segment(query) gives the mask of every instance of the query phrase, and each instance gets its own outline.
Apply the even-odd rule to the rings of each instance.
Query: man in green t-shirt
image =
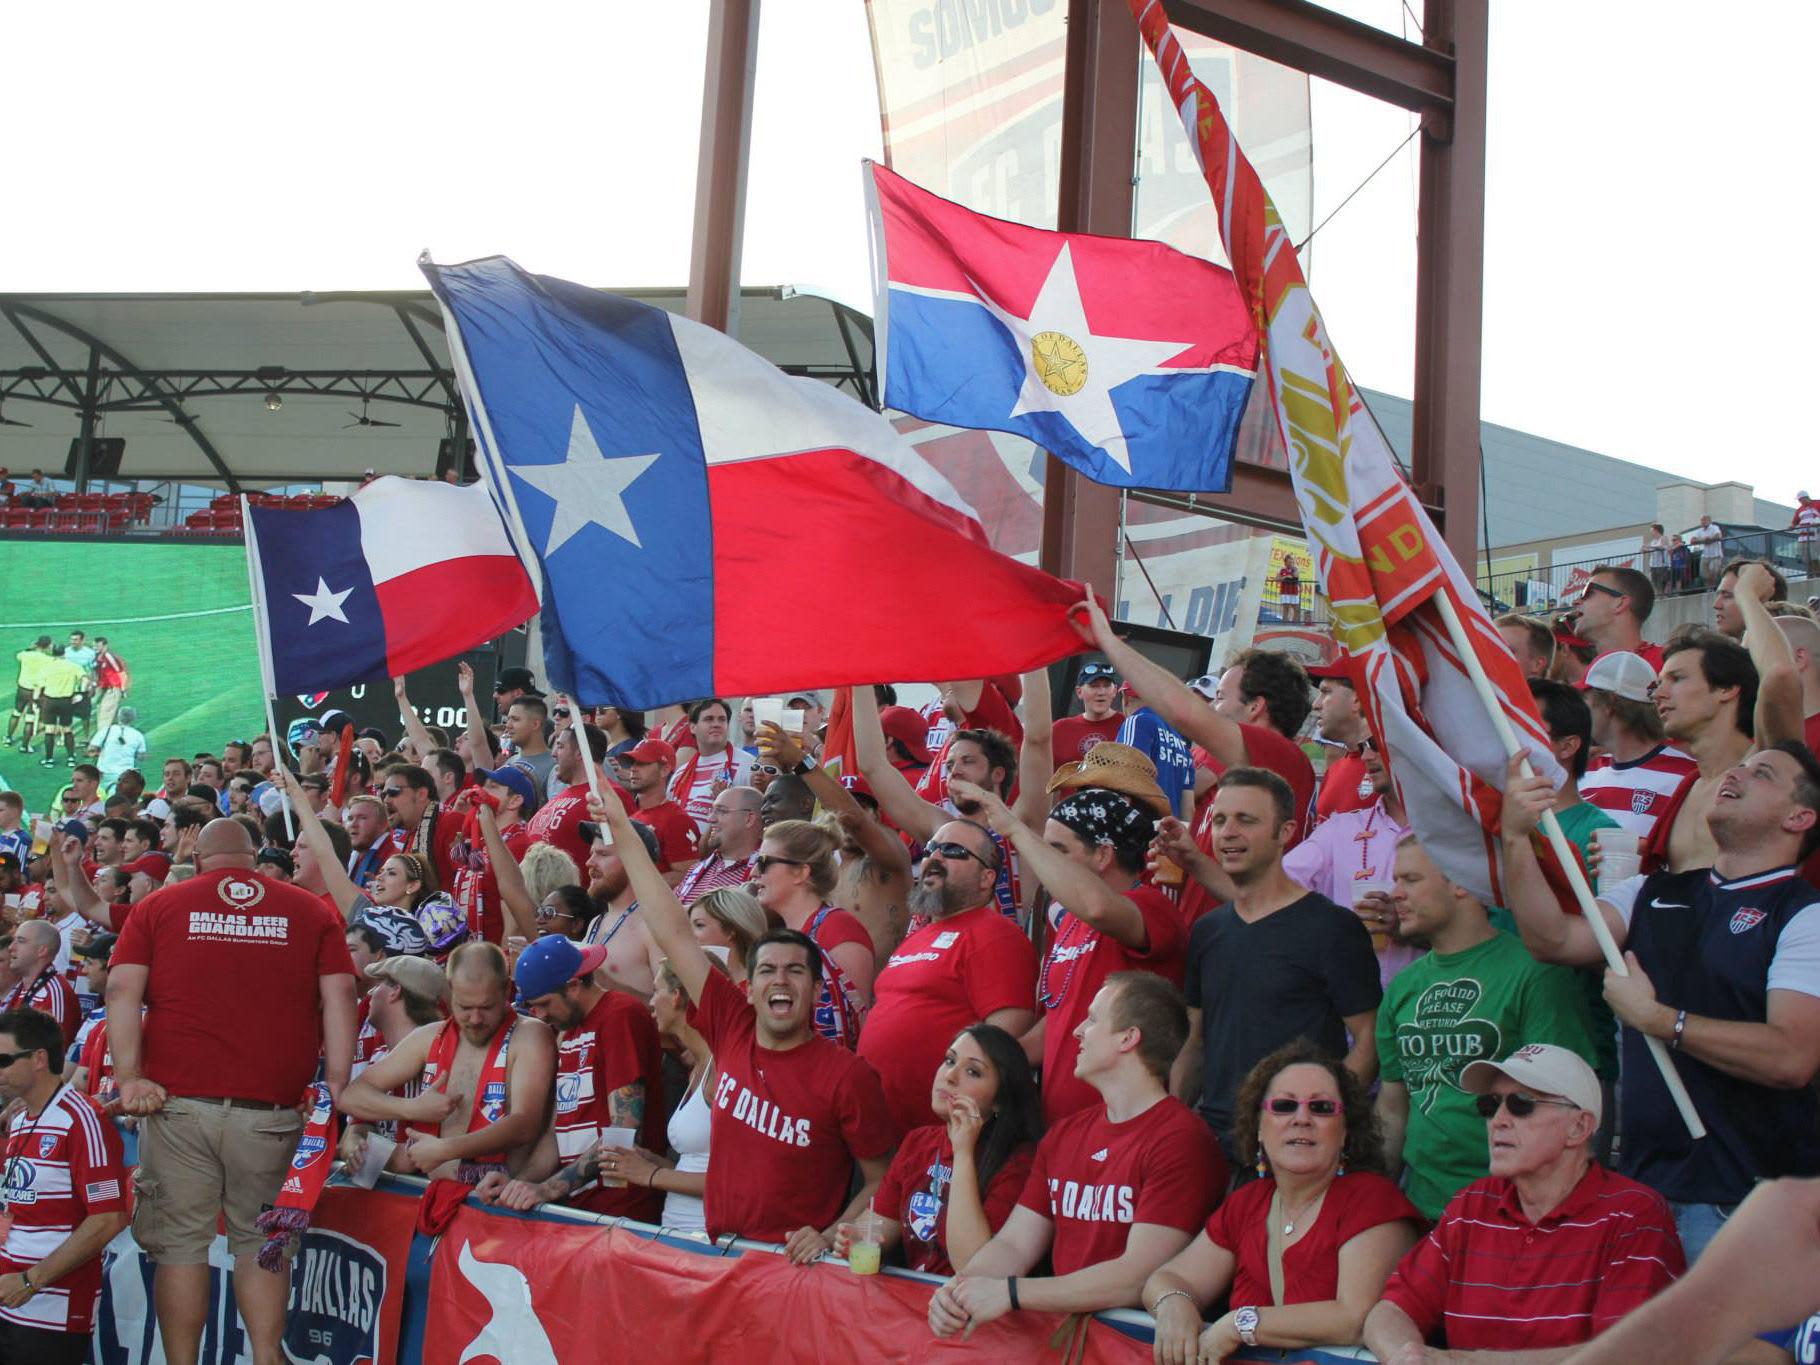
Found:
[[[1377,1106],[1390,1163],[1407,1166],[1406,1195],[1428,1219],[1438,1218],[1452,1195],[1490,1170],[1486,1126],[1460,1082],[1462,1070],[1474,1060],[1501,1060],[1526,1043],[1543,1042],[1569,1048],[1591,1063],[1595,1056],[1582,992],[1572,970],[1536,963],[1516,936],[1494,930],[1485,906],[1442,874],[1413,835],[1406,835],[1397,849],[1394,896],[1401,936],[1431,949],[1390,981],[1376,1019],[1381,1085]]]

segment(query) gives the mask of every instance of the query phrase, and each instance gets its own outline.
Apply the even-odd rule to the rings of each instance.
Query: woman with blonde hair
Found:
[[[749,887],[764,910],[787,927],[806,934],[820,948],[825,968],[813,1019],[818,1033],[851,1049],[856,1046],[860,1023],[870,1003],[875,966],[874,946],[869,933],[855,916],[826,903],[839,881],[837,854],[842,838],[823,824],[802,820],[785,820],[772,824],[764,834]]]
[[[723,947],[728,953],[726,965],[733,980],[743,983],[747,979],[749,955],[754,944],[769,928],[765,912],[752,892],[742,886],[721,888],[702,896],[688,907],[691,926],[698,941],[708,947]]]

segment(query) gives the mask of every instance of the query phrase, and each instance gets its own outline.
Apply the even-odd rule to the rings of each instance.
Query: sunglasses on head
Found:
[[[762,874],[774,865],[782,865],[806,867],[810,865],[807,861],[778,856],[760,854],[756,860],[755,865],[755,872]]]
[[[997,864],[959,842],[943,841],[927,845],[927,853],[948,860],[958,860],[964,858],[970,858],[980,863],[989,870],[997,871]]]
[[[1274,1115],[1285,1116],[1293,1115],[1305,1107],[1312,1117],[1332,1117],[1342,1112],[1339,1101],[1328,1098],[1318,1098],[1302,1100],[1286,1097],[1274,1097],[1266,1101],[1265,1108]]]
[[[1525,1118],[1533,1114],[1536,1108],[1543,1105],[1573,1109],[1581,1107],[1565,1100],[1538,1098],[1522,1092],[1513,1091],[1502,1095],[1492,1093],[1482,1094],[1475,1098],[1475,1107],[1481,1117],[1488,1120],[1493,1118],[1501,1107],[1506,1107],[1513,1118]]]

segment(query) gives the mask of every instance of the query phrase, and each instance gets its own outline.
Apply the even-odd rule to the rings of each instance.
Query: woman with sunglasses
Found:
[[[1415,1242],[1421,1215],[1381,1171],[1382,1139],[1365,1090],[1344,1066],[1307,1039],[1294,1040],[1265,1057],[1250,1072],[1237,1095],[1235,1131],[1242,1159],[1256,1162],[1257,1179],[1236,1189],[1216,1210],[1199,1236],[1146,1282],[1142,1301],[1157,1319],[1154,1356],[1159,1365],[1219,1361],[1248,1344],[1286,1348],[1359,1343],[1364,1321],[1397,1262]],[[1235,1307],[1209,1325],[1202,1322],[1201,1308],[1225,1296]]]
[[[856,1046],[861,1018],[871,1002],[875,962],[874,945],[868,932],[855,916],[827,904],[827,897],[838,885],[839,871],[835,856],[841,840],[825,826],[805,820],[781,820],[766,829],[748,886],[768,914],[811,938],[822,952],[824,971],[814,1012],[815,1029],[822,1035],[851,1049]]]
[[[911,1130],[902,1141],[874,1200],[882,1249],[902,1246],[904,1263],[912,1270],[947,1276],[963,1271],[973,1255],[991,1239],[1009,1217],[1025,1184],[1042,1131],[1041,1106],[1034,1075],[1019,1043],[1007,1031],[982,1022],[963,1029],[952,1041],[934,1076],[931,1104],[939,1123]],[[833,1254],[846,1257],[857,1225],[843,1222],[837,1230]]]

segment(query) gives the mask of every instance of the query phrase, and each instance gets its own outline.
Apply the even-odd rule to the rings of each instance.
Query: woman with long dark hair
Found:
[[[1019,1043],[1006,1030],[979,1022],[957,1033],[935,1074],[931,1106],[941,1122],[913,1130],[902,1141],[874,1201],[882,1248],[902,1247],[904,1263],[912,1269],[940,1275],[958,1274],[1008,1219],[1028,1175],[1042,1129],[1041,1102],[1032,1071]],[[836,1234],[834,1253],[844,1257],[858,1229],[844,1222]]]

